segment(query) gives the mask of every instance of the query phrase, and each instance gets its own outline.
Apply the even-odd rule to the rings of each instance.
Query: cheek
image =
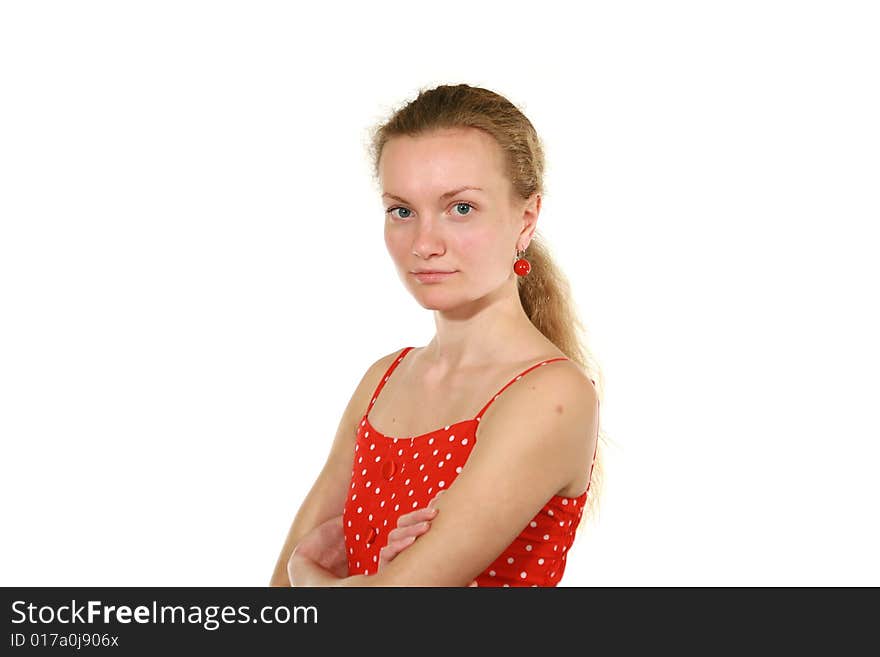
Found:
[[[461,268],[473,272],[481,272],[493,269],[493,263],[498,259],[497,246],[491,236],[475,234],[471,236],[463,235],[456,241],[455,249],[459,257],[455,260],[461,264]]]
[[[386,229],[385,234],[385,242],[387,250],[392,258],[396,262],[400,262],[402,258],[406,258],[406,247],[400,235]]]

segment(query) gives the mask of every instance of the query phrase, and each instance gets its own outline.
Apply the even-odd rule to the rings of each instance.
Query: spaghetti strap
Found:
[[[399,354],[386,371],[382,379],[381,379],[374,392],[365,414],[368,415],[370,410],[378,397],[382,389],[393,371],[413,347],[409,346],[404,348]]]
[[[496,399],[512,384],[520,379],[529,372],[547,363],[559,360],[570,360],[566,357],[553,357],[531,366],[512,379],[499,390],[482,408],[474,419],[480,422],[481,417],[492,403]]]

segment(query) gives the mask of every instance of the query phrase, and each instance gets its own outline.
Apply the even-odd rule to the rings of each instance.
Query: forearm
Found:
[[[301,510],[296,516],[289,530],[280,554],[277,560],[270,582],[269,586],[286,587],[291,586],[288,571],[290,558],[301,540],[325,520],[311,515],[306,511]]]
[[[297,544],[308,532],[307,528],[298,518],[294,522],[286,538],[285,543],[277,560],[273,573],[271,577],[269,586],[274,587],[287,587],[291,586],[289,575],[289,560]]]
[[[290,580],[290,585],[294,587],[352,587],[383,586],[379,575],[355,575],[342,578],[338,577],[309,558],[294,552],[289,564],[288,573]]]

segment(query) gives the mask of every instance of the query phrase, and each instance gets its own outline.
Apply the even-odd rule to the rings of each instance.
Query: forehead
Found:
[[[470,128],[458,129],[446,129],[419,136],[396,136],[385,143],[379,163],[379,175],[383,184],[383,191],[394,193],[406,192],[441,193],[458,185],[466,184],[482,187],[488,191],[497,187],[503,179],[503,157],[500,148],[494,138],[481,130]]]

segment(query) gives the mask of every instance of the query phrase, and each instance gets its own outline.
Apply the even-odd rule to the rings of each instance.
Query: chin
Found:
[[[423,308],[433,310],[448,310],[456,307],[461,304],[461,300],[453,298],[447,294],[440,294],[430,291],[427,292],[423,289],[411,290],[412,295]]]
[[[420,306],[426,309],[433,310],[447,310],[456,306],[458,304],[450,303],[444,300],[424,298],[420,296],[416,295],[416,299]]]

